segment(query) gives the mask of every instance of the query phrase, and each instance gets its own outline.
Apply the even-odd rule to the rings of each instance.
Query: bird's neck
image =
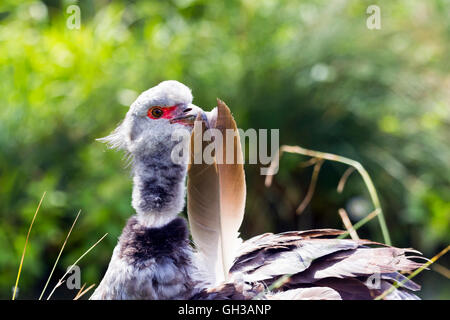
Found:
[[[184,206],[185,188],[186,165],[181,165],[173,162],[171,156],[173,145],[165,145],[161,144],[156,150],[150,154],[138,154],[133,156],[133,183],[132,204],[137,213],[137,217],[141,225],[148,227],[161,227],[172,221],[182,210]]]

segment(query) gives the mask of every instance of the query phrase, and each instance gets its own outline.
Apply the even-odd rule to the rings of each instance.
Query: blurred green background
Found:
[[[360,161],[370,173],[378,190],[394,246],[417,248],[430,258],[450,243],[450,4],[449,0],[397,1],[261,0],[229,1],[183,0],[159,1],[25,1],[1,0],[0,13],[0,298],[11,298],[28,227],[40,198],[45,190],[47,195],[32,231],[20,283],[19,299],[38,298],[76,213],[81,209],[82,214],[70,238],[47,293],[72,263],[107,231],[110,235],[81,261],[82,283],[99,283],[125,221],[133,212],[130,204],[131,184],[122,154],[110,151],[94,140],[109,133],[124,116],[129,105],[140,92],[166,79],[177,79],[192,88],[196,104],[208,110],[214,106],[216,97],[223,99],[231,107],[240,128],[280,128],[280,142],[338,154]],[[366,189],[357,173],[351,175],[342,194],[336,192],[337,183],[347,167],[341,164],[327,162],[323,165],[311,203],[300,216],[294,210],[306,195],[313,168],[299,165],[308,158],[295,155],[284,155],[272,187],[267,189],[256,165],[246,165],[248,192],[246,216],[242,229],[244,239],[260,233],[324,227],[343,228],[337,210],[342,207],[348,210],[354,223],[372,210]],[[437,266],[415,278],[424,288],[418,295],[425,299],[450,299],[450,285],[448,278],[449,255],[440,259]],[[81,9],[81,29],[73,30],[66,28],[67,6],[76,3]],[[366,8],[373,3],[381,7],[381,30],[368,30]],[[376,218],[357,231],[361,236],[383,241]],[[73,298],[75,293],[62,286],[55,292],[54,298]]]

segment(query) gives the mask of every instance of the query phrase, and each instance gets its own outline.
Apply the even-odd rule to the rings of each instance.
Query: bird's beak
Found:
[[[199,107],[193,104],[189,104],[187,108],[183,110],[181,114],[171,119],[170,118],[170,123],[179,123],[190,126],[193,126],[198,114],[201,114],[203,118],[204,116],[205,118],[203,110]]]

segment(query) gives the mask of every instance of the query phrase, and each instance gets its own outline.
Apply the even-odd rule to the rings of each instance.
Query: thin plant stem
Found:
[[[76,223],[81,212],[81,210],[80,209],[69,231],[61,248],[58,255],[56,260],[54,264],[50,274],[44,287],[39,298],[39,300],[41,300],[51,279],[52,276],[57,264],[64,249],[70,235]]]
[[[53,294],[54,292],[64,281],[65,276],[70,273],[75,265],[88,253],[100,242],[109,234],[107,233],[102,237],[93,245],[84,253],[74,262],[66,272],[59,280],[47,298],[47,300],[49,300]]]
[[[85,290],[78,294],[77,295],[73,300],[78,300],[90,290],[96,285],[94,284],[92,284],[92,285],[85,289]]]
[[[337,189],[338,193],[342,193],[343,190],[345,186],[346,182],[351,174],[355,171],[355,168],[353,167],[349,167],[344,173],[341,178],[338,184]]]
[[[289,280],[292,275],[293,274],[288,274],[284,275],[274,282],[268,287],[253,298],[252,300],[257,300],[263,297],[269,292],[282,286],[289,281]]]
[[[75,296],[73,300],[77,300],[78,296],[83,292],[84,288],[86,285],[86,283],[84,283]]]
[[[310,202],[314,194],[315,189],[317,182],[318,176],[322,165],[324,161],[322,158],[315,163],[312,175],[311,180],[307,193],[305,197],[296,210],[296,214],[300,214],[303,212]]]
[[[360,239],[350,220],[346,211],[344,211],[346,210],[342,208],[338,210],[338,212],[348,233],[349,233],[352,239],[356,241]]]
[[[393,285],[387,290],[375,298],[375,300],[379,300],[384,299],[384,298],[395,290],[409,280],[410,280],[436,261],[442,256],[448,252],[450,248],[450,244],[448,246],[432,258],[417,269],[407,277],[407,278],[400,282],[398,282]]]
[[[319,161],[321,161],[321,159],[317,158],[310,158],[310,159],[304,162],[299,163],[299,167],[304,168],[314,165]]]
[[[439,264],[434,264],[433,268],[432,269],[436,272],[440,274],[448,279],[450,279],[450,270],[444,266],[443,266]]]
[[[44,198],[46,194],[46,190],[42,196],[39,203],[34,215],[28,231],[23,251],[16,280],[13,293],[12,300],[15,300],[17,290],[23,264],[27,246],[29,238],[33,225],[42,203]]]
[[[365,217],[353,225],[353,230],[355,231],[371,220],[375,217],[380,214],[380,210],[378,209],[376,209]],[[349,231],[347,231],[336,238],[341,239],[348,237],[347,236],[350,234]]]
[[[274,160],[269,167],[269,172],[266,178],[266,186],[270,185],[272,177],[269,173],[279,166],[279,159],[283,152],[294,153],[327,160],[343,163],[355,168],[361,176],[367,188],[375,209],[379,211],[378,217],[381,230],[383,235],[384,241],[387,245],[391,245],[391,240],[384,216],[376,189],[370,176],[362,165],[357,161],[344,157],[333,154],[306,149],[299,146],[292,146],[284,145],[280,147],[279,153],[274,156]]]

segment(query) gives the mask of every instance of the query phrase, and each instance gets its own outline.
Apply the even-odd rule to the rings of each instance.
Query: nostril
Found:
[[[192,110],[192,108],[185,108],[187,109],[183,110],[184,113],[188,112]]]

